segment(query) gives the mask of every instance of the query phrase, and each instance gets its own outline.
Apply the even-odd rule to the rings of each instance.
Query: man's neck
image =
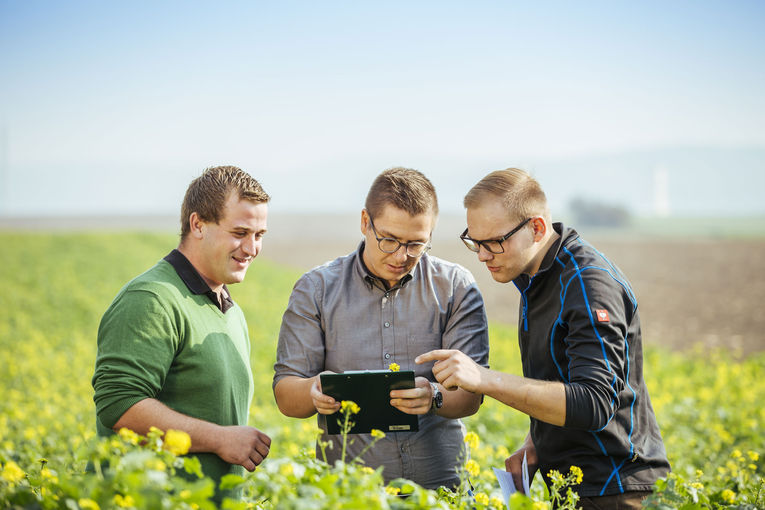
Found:
[[[218,295],[219,300],[222,299],[223,291],[223,284],[216,284],[210,281],[200,269],[199,265],[195,259],[193,250],[190,250],[183,242],[178,245],[177,250],[186,257],[191,264],[210,288],[214,292]]]
[[[541,243],[538,251],[534,259],[534,263],[532,269],[528,274],[532,277],[538,272],[547,253],[555,242],[560,236],[555,230],[551,228],[548,235],[546,237]]]

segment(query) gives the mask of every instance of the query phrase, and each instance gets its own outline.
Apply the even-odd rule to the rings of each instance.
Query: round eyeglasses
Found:
[[[396,253],[401,246],[405,246],[406,254],[410,257],[415,258],[422,255],[431,248],[430,243],[418,242],[411,242],[403,243],[394,238],[382,237],[378,236],[377,232],[371,217],[370,215],[370,223],[371,225],[380,250],[385,253]]]
[[[495,254],[505,253],[502,243],[518,231],[533,218],[527,218],[505,235],[498,239],[490,240],[478,240],[470,238],[467,234],[468,230],[466,227],[465,231],[460,235],[460,238],[468,249],[474,252],[479,252],[481,245],[489,252]]]

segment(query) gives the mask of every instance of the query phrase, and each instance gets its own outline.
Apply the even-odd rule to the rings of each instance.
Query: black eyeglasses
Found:
[[[527,218],[501,238],[493,240],[476,240],[471,238],[467,235],[468,229],[466,228],[464,232],[460,235],[460,238],[468,249],[474,252],[479,252],[481,245],[489,252],[495,254],[505,253],[502,243],[518,231],[533,218]]]
[[[383,237],[379,237],[371,217],[370,215],[370,223],[371,225],[380,250],[385,253],[395,253],[401,246],[405,246],[406,254],[410,257],[416,258],[422,255],[432,247],[429,243],[417,242],[413,242],[403,243],[393,238]]]

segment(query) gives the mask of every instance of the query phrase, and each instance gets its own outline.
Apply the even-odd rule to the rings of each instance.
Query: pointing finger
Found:
[[[437,350],[433,350],[426,353],[420,355],[415,358],[415,364],[421,364],[429,361],[438,360],[442,360],[448,358],[451,354],[453,350],[439,349]]]

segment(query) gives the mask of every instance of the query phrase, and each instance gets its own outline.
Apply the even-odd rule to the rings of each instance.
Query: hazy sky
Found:
[[[137,2],[0,0],[0,212],[6,215],[100,213],[175,213],[188,182],[206,166],[235,163],[255,175],[273,197],[272,210],[334,211],[359,209],[372,178],[384,168],[403,164],[424,171],[437,186],[443,210],[460,210],[460,198],[485,172],[510,166],[523,166],[539,177],[557,207],[577,193],[622,204],[642,213],[651,213],[656,171],[668,175],[671,208],[677,213],[765,213],[765,28],[765,1],[579,2],[415,2]]]

